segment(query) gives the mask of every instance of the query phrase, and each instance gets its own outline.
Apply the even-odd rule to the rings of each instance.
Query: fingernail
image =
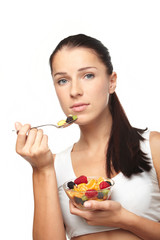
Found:
[[[17,129],[19,125],[19,123],[17,121],[15,124],[15,128]]]
[[[19,122],[16,122],[15,125],[15,129],[17,130],[16,132],[18,135],[19,131]]]
[[[86,201],[85,203],[84,201],[84,207],[88,207],[87,208],[91,207],[91,203]]]

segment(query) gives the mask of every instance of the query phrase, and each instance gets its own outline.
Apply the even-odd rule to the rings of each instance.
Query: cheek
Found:
[[[106,84],[107,85],[103,84],[105,85],[101,84],[103,85],[97,85],[96,88],[92,89],[92,98],[93,102],[92,103],[96,109],[103,109],[107,106],[109,99],[108,85]]]
[[[108,94],[109,96],[108,85],[106,84],[97,84],[96,87],[91,88],[90,91],[91,95],[96,99],[96,102],[98,98],[100,100],[102,98],[107,98]]]
[[[64,107],[66,102],[67,102],[66,95],[65,91],[64,91],[61,89],[56,89],[55,87],[55,89],[57,96],[57,97],[62,108]]]

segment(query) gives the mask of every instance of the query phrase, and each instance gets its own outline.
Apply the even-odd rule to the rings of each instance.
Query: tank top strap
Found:
[[[157,184],[157,177],[156,170],[153,163],[152,155],[150,145],[150,130],[146,130],[142,136],[143,136],[145,140],[143,141],[141,141],[140,145],[143,152],[146,153],[147,156],[150,160],[150,164],[152,168],[149,173],[151,178],[153,182]]]
[[[62,186],[64,182],[65,182],[72,178],[75,178],[72,166],[71,159],[71,153],[73,146],[73,145],[63,151],[56,154],[54,164],[57,180],[57,182],[58,188]]]
[[[149,139],[150,137],[150,131],[148,128],[142,135],[142,136],[144,139],[144,141],[140,141],[140,145],[141,149],[144,153],[147,153],[145,154],[149,157],[148,158],[152,159],[152,157],[150,145]],[[152,164],[153,164],[152,160],[151,163]]]

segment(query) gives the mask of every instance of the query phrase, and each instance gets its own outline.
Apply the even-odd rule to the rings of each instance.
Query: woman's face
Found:
[[[75,48],[70,48],[64,47],[56,53],[53,59],[52,66],[53,71],[52,74],[54,82],[55,89],[61,106],[65,114],[68,115],[70,114],[79,116],[77,122],[79,125],[83,125],[95,120],[99,117],[105,115],[108,110],[108,104],[109,94],[114,92],[116,85],[116,73],[109,75],[107,74],[107,70],[105,66],[98,57],[92,49],[79,47]]]

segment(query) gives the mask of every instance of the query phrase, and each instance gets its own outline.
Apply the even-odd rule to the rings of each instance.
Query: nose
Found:
[[[75,97],[83,95],[83,91],[80,81],[79,83],[80,79],[79,81],[72,81],[70,91],[70,95],[72,98],[76,98]]]

